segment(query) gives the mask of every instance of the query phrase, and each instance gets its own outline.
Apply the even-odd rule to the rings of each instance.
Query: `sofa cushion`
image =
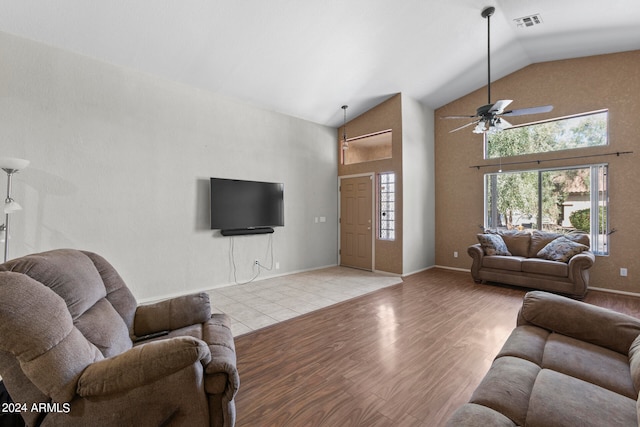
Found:
[[[629,352],[629,358],[630,370],[636,393],[640,391],[640,335],[632,342]]]
[[[529,250],[531,239],[531,233],[525,231],[513,230],[499,230],[493,233],[500,235],[505,243],[509,252],[513,255],[517,256],[528,257]]]
[[[565,237],[577,243],[579,243],[589,247],[590,245],[590,237],[587,233],[580,231],[573,231],[571,232],[563,235]]]
[[[522,359],[508,356],[496,359],[489,371],[471,397],[470,402],[491,408],[503,414],[519,425],[525,425],[526,416],[533,387],[541,368],[537,365]]]
[[[531,291],[526,294],[523,303],[518,315],[517,325],[531,325],[536,326],[600,346],[608,348],[619,353],[627,355],[634,341],[640,334],[640,320],[631,316],[557,295],[541,291]]]
[[[551,241],[541,250],[537,253],[537,257],[549,260],[562,262],[566,263],[574,256],[589,249],[589,247],[573,241],[563,236],[561,236]]]
[[[552,370],[544,369],[538,375],[533,388],[526,418],[526,427],[571,426],[592,427],[613,426],[637,426],[636,404],[634,400],[598,386]]]
[[[514,329],[498,354],[496,358],[507,356],[512,356],[527,360],[540,366],[542,366],[546,342],[551,332],[545,329],[529,325],[523,325]]]
[[[563,262],[552,261],[544,259],[534,258],[523,259],[521,268],[523,272],[548,275],[559,277],[568,277],[568,264]]]
[[[484,406],[471,403],[467,403],[456,410],[447,423],[447,427],[474,427],[481,426],[504,427],[516,427],[515,423],[500,413]]]
[[[629,361],[628,357],[615,351],[556,333],[552,333],[547,340],[545,347],[542,368],[551,369],[596,385],[635,400],[637,395],[629,372]]]
[[[536,257],[539,251],[542,250],[548,243],[563,235],[556,233],[534,230],[531,236],[531,240],[529,250],[528,257]]]
[[[482,266],[485,268],[489,268],[505,270],[514,271],[521,271],[521,267],[522,261],[526,258],[511,256],[484,256],[482,262]]]
[[[478,240],[482,247],[485,255],[504,255],[508,256],[512,254],[509,252],[505,243],[501,236],[496,234],[478,234],[477,236]]]

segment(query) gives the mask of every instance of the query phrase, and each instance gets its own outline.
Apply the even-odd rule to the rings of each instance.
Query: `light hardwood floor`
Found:
[[[500,286],[475,284],[468,273],[433,269],[405,278],[402,283],[237,337],[236,346],[241,385],[237,398],[237,426],[333,426],[441,426],[453,411],[467,400],[489,368],[493,359],[512,330],[525,290]],[[585,301],[640,317],[640,303],[638,299],[590,291]]]

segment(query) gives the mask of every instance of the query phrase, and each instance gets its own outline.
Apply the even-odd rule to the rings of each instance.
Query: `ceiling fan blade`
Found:
[[[477,117],[477,115],[453,115],[451,116],[442,116],[439,118],[444,119],[468,119]]]
[[[497,114],[495,115],[501,114],[508,105],[514,101],[512,100],[500,100],[493,104],[493,105],[489,110],[488,112],[490,113]]]
[[[480,120],[476,120],[476,121],[468,123],[464,125],[454,129],[448,132],[451,133],[452,133],[470,126],[475,125],[480,122]]]
[[[532,107],[528,108],[512,110],[507,111],[501,114],[503,116],[516,116],[532,114],[536,114],[549,112],[553,110],[553,105],[548,105],[546,106]]]

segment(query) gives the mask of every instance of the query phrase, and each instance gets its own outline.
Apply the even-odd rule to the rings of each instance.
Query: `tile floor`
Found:
[[[229,286],[208,291],[211,297],[212,311],[226,313],[232,318],[232,333],[237,336],[355,297],[402,282],[401,277],[337,266],[257,281],[247,284]]]

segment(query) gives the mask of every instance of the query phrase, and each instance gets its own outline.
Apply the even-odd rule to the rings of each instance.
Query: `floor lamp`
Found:
[[[7,174],[7,194],[4,205],[5,223],[1,226],[0,230],[4,232],[4,262],[6,262],[8,258],[9,228],[9,224],[10,214],[23,208],[11,198],[12,182],[12,178],[13,174],[25,168],[29,165],[29,160],[14,158],[0,157],[0,168],[4,170]]]

